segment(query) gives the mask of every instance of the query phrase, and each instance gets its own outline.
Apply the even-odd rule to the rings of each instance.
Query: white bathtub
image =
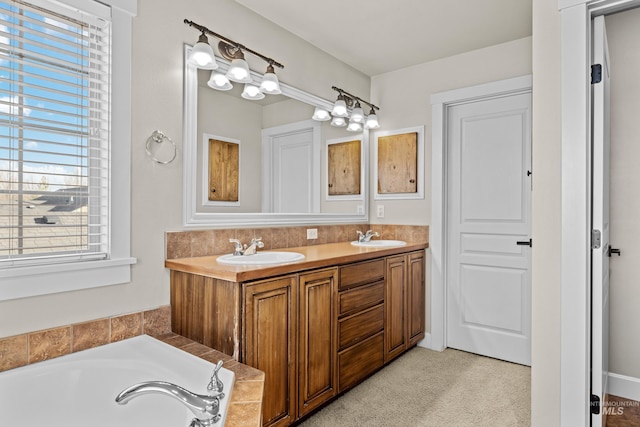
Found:
[[[194,416],[180,401],[165,395],[151,394],[137,396],[125,405],[116,404],[115,397],[124,389],[136,383],[147,381],[166,381],[179,385],[196,394],[207,394],[206,388],[215,365],[148,336],[144,335],[11,370],[0,373],[0,426],[99,427],[151,426],[156,427],[187,427]],[[214,426],[223,426],[235,378],[233,373],[223,367],[218,375],[224,384],[225,397],[220,401],[222,419]]]

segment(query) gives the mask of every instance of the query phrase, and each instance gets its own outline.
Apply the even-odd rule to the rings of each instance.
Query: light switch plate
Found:
[[[385,212],[384,205],[378,205],[377,208],[377,217],[380,218],[384,218],[385,214]]]
[[[315,229],[307,229],[307,239],[317,239],[318,237],[318,230],[314,228]]]

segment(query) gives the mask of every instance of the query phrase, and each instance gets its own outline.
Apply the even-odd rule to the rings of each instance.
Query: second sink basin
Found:
[[[290,262],[299,261],[305,258],[303,254],[295,252],[288,252],[269,251],[265,252],[260,252],[250,255],[235,255],[231,254],[223,255],[217,258],[217,261],[222,264],[235,265],[264,265],[281,264]]]
[[[406,241],[396,240],[371,240],[367,242],[363,242],[353,241],[350,243],[355,246],[370,247],[385,247],[398,246],[402,246],[406,245]]]

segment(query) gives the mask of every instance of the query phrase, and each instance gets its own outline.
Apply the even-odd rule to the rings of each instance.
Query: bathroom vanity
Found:
[[[171,270],[172,331],[228,354],[237,360],[265,372],[265,386],[262,413],[263,425],[289,425],[358,383],[413,346],[425,336],[425,252],[428,242],[409,242],[404,246],[371,248],[354,246],[347,242],[284,249],[280,250],[302,253],[305,260],[280,265],[226,265],[217,262],[218,256],[210,256],[167,260],[164,265]]]

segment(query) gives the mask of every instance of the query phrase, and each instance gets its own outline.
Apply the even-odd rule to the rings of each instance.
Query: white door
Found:
[[[609,251],[610,247],[609,236],[610,231],[609,214],[610,144],[609,132],[610,80],[609,59],[604,16],[598,16],[593,21],[593,47],[592,58],[593,64],[600,64],[601,82],[592,84],[592,140],[592,156],[593,160],[592,181],[592,273],[591,308],[591,394],[598,397],[602,403],[607,390],[608,367],[609,295]],[[591,426],[596,427],[603,426],[604,410],[592,415]]]
[[[531,96],[529,92],[484,99],[449,107],[447,114],[447,263],[446,271],[447,304],[447,346],[479,354],[527,365],[531,364],[531,247]]]
[[[304,122],[287,125],[263,130],[263,150],[265,154],[263,161],[263,212],[284,213],[314,213],[319,212],[320,206],[320,147],[318,131],[313,125],[308,125]]]

